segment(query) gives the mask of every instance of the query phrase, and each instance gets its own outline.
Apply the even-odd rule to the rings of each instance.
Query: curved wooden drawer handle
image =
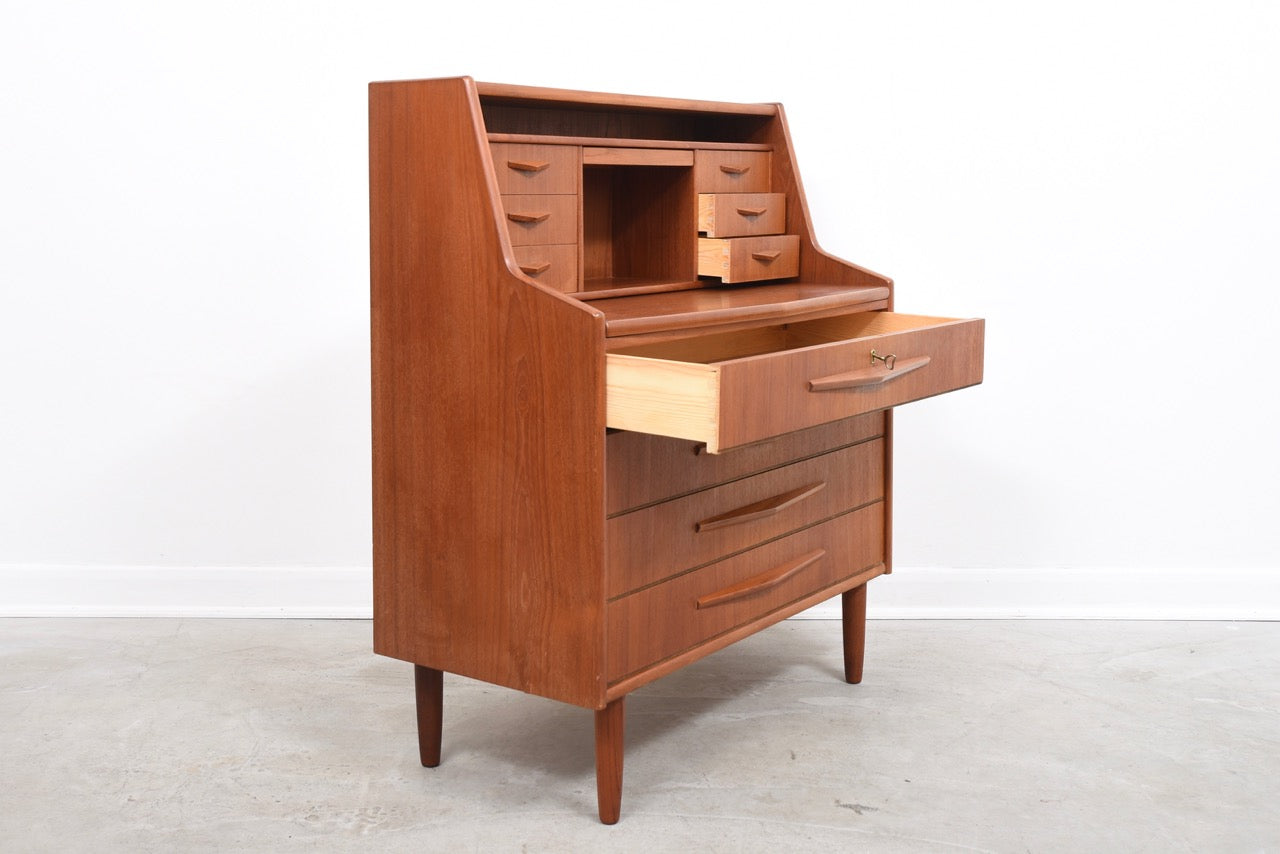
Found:
[[[772,250],[768,251],[763,251],[753,252],[751,256],[753,259],[765,262],[771,262],[777,259],[782,254],[780,250]]]
[[[507,166],[513,170],[529,173],[536,173],[546,169],[550,166],[550,161],[530,161],[508,160]]]
[[[699,609],[715,606],[766,591],[777,586],[807,567],[813,564],[825,556],[825,549],[818,549],[797,559],[715,592],[698,598],[695,605]]]
[[[931,356],[920,356],[906,359],[897,360],[893,370],[876,367],[862,369],[812,380],[808,384],[809,391],[815,392],[882,385],[901,376],[930,364]]]
[[[548,220],[551,216],[550,212],[526,214],[528,213],[516,213],[512,212],[507,214],[508,219],[516,222],[525,223],[539,223]]]
[[[537,264],[521,265],[520,270],[526,274],[531,276],[535,276],[547,271],[552,266],[550,262],[543,262]]]
[[[745,174],[750,168],[750,166],[740,166],[725,164],[721,164],[719,167],[721,171],[728,174],[737,175]]]
[[[767,211],[767,207],[747,208],[743,208],[741,207],[736,210],[741,215],[747,217],[754,217],[762,215]]]
[[[698,533],[753,521],[771,516],[821,491],[826,485],[826,481],[820,481],[731,510],[695,523],[695,529]]]

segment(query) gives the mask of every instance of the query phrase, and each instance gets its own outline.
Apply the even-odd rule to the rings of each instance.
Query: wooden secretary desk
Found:
[[[826,254],[817,247],[781,106],[677,100],[480,83],[464,78],[370,84],[374,650],[414,664],[421,761],[433,767],[440,757],[443,671],[447,671],[593,709],[599,818],[616,822],[621,800],[624,697],[638,687],[837,594],[842,594],[845,678],[861,680],[867,581],[890,570],[891,406],[981,382],[984,322],[895,314],[891,280]]]

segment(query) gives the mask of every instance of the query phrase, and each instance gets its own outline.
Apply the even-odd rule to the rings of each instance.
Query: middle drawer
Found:
[[[576,244],[578,239],[578,197],[567,195],[502,195],[502,202],[512,245]]]
[[[731,194],[699,194],[697,229],[708,237],[719,238],[781,234],[786,230],[785,194],[761,193],[757,194],[735,193]]]
[[[612,518],[606,524],[607,597],[614,598],[685,570],[713,561],[884,496],[884,442],[879,438]]]

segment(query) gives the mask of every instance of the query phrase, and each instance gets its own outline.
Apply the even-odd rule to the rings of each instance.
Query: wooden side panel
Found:
[[[370,85],[370,130],[374,618],[375,652],[592,708],[603,707],[603,461],[604,427],[603,319],[596,311],[518,277],[507,237],[473,83],[460,79]]]
[[[718,370],[711,366],[610,354],[607,363],[607,424],[615,428],[687,438],[708,442],[714,447],[719,413]]]

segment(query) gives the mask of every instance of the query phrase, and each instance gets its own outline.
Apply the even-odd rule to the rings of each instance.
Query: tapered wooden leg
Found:
[[[415,686],[418,734],[421,764],[426,767],[436,767],[440,761],[442,730],[443,671],[415,664]]]
[[[858,684],[862,679],[865,644],[866,614],[866,583],[842,593],[842,619],[845,677],[846,681],[851,684]]]
[[[624,698],[619,698],[595,713],[595,746],[596,774],[599,818],[602,823],[611,825],[619,820],[622,789],[624,744]]]

